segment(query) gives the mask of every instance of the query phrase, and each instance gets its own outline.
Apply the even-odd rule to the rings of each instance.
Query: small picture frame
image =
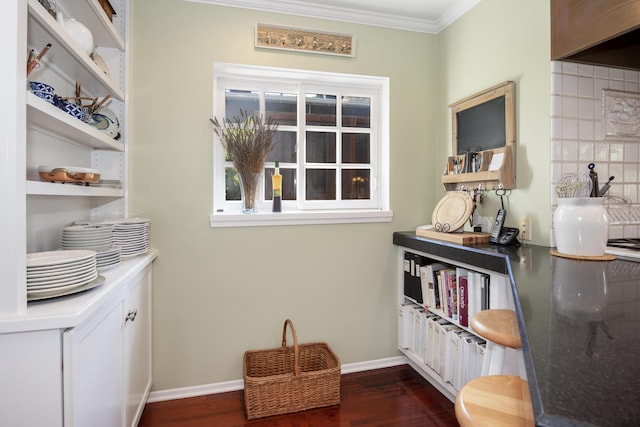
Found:
[[[351,34],[329,32],[274,25],[269,24],[257,23],[255,29],[255,47],[260,48],[273,49],[340,56],[355,57],[355,35]]]

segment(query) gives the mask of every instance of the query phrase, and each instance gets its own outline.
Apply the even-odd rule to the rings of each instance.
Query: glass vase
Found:
[[[241,196],[242,202],[242,212],[248,214],[257,213],[256,202],[256,197],[261,175],[260,173],[248,172],[239,172]]]

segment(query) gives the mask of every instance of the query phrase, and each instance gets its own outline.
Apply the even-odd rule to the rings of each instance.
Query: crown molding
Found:
[[[323,5],[316,3],[308,3],[290,0],[185,0],[185,1],[249,9],[339,21],[383,27],[424,33],[437,34],[476,5],[481,0],[462,0],[457,2],[437,20],[420,19],[398,15],[340,7]]]

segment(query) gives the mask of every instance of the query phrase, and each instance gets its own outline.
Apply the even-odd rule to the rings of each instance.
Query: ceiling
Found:
[[[379,26],[384,27],[436,34],[445,28],[477,4],[481,0],[330,0],[187,0],[196,2],[290,14]]]

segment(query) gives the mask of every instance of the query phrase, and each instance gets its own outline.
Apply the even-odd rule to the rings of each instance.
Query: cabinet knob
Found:
[[[129,321],[134,322],[137,315],[137,309],[132,309],[131,311],[130,309],[126,316],[125,321],[125,322]]]

